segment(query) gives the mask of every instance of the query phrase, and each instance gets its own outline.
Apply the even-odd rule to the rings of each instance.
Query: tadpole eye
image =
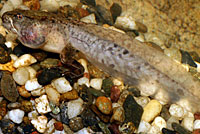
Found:
[[[22,19],[24,17],[22,15],[18,14],[17,17],[17,19]]]

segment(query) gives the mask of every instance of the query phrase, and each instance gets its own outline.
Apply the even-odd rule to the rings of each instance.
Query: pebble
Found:
[[[91,87],[90,86],[89,78],[85,77],[81,77],[83,78],[79,78],[77,82],[79,86],[80,85],[86,85],[87,87]]]
[[[182,56],[181,61],[181,63],[187,64],[193,67],[197,67],[197,65],[193,60],[189,53],[186,51],[180,50]]]
[[[41,88],[36,89],[32,91],[31,90],[31,95],[34,96],[40,96],[46,93],[45,88],[43,87]]]
[[[148,103],[149,103],[150,99],[149,97],[142,96],[140,97],[135,98],[136,102],[144,108]]]
[[[141,121],[138,128],[137,133],[142,133],[140,132],[147,133],[148,132],[151,126],[149,123],[142,120]]]
[[[110,6],[110,11],[112,15],[112,16],[114,23],[119,15],[120,17],[120,15],[122,11],[122,7],[117,3],[113,3],[111,7]]]
[[[21,85],[25,85],[26,81],[28,81],[30,77],[30,74],[26,67],[19,67],[21,68],[17,68],[12,74],[13,78],[17,84]]]
[[[25,68],[27,69],[29,73],[30,79],[36,78],[37,71],[36,73],[36,71],[33,67],[29,66]]]
[[[44,85],[50,84],[53,79],[58,78],[61,76],[60,70],[59,70],[55,68],[46,68],[42,70],[40,74],[39,72],[37,79],[38,77],[38,80],[39,84]]]
[[[47,124],[48,120],[46,116],[42,115],[40,116],[38,116],[37,119],[32,119],[31,122],[35,128],[36,128],[38,132],[43,133],[44,133],[47,127]]]
[[[143,112],[143,108],[138,104],[137,103],[133,97],[132,95],[128,95],[125,100],[123,106],[125,113],[125,122],[132,122],[137,129],[139,125],[139,123],[140,123]]]
[[[196,129],[200,129],[200,120],[198,119],[199,120],[195,120],[194,123],[194,131]]]
[[[108,98],[104,96],[101,96],[97,98],[95,103],[97,107],[102,113],[107,114],[111,114],[112,110],[112,103]]]
[[[18,109],[22,106],[21,103],[17,102],[13,102],[15,103],[9,103],[7,106],[8,109]],[[22,109],[21,108],[21,110],[22,110]]]
[[[85,127],[92,126],[98,123],[97,118],[96,120],[96,115],[90,110],[92,109],[86,108],[85,108],[83,112],[82,111],[81,116],[83,124]]]
[[[23,100],[21,103],[21,110],[22,110],[27,113],[33,111],[33,107],[31,102],[27,100]]]
[[[171,116],[168,109],[169,109],[169,105],[167,104],[168,105],[163,105],[162,110],[160,114],[161,118],[162,117],[167,121]]]
[[[35,104],[37,111],[41,114],[45,114],[49,112],[51,112],[51,110],[49,106],[49,101],[48,103],[47,95],[44,95],[40,96],[41,97],[35,99]]]
[[[58,91],[50,85],[46,85],[48,86],[45,86],[46,93],[49,100],[49,101],[58,106],[59,104],[60,99],[60,95]]]
[[[40,5],[39,0],[23,0],[23,4],[28,7],[32,10],[39,10],[40,9]]]
[[[36,119],[37,119],[38,115],[38,112],[35,110],[30,112],[29,111],[28,116],[29,120]]]
[[[59,93],[65,93],[72,90],[72,88],[69,82],[70,81],[68,81],[63,77],[53,80],[52,85],[56,88]]]
[[[28,54],[25,54],[21,56],[14,62],[13,66],[16,68],[27,66],[31,65],[32,64],[37,62],[37,61],[32,55]]]
[[[15,70],[15,68],[13,66],[14,61],[12,59],[11,61],[5,64],[0,64],[0,70],[6,70],[10,72],[14,72]]]
[[[31,92],[30,94],[25,88],[25,86],[18,86],[17,89],[20,95],[23,97],[27,98],[31,96]]]
[[[160,130],[161,132],[162,129],[167,127],[167,123],[166,122],[162,117],[159,116],[155,118],[152,124],[152,126],[157,126]]]
[[[86,23],[90,23],[97,24],[95,17],[95,15],[94,14],[90,14],[90,15],[84,17],[79,20]]]
[[[18,93],[16,85],[14,80],[9,72],[5,71],[4,70],[2,75],[1,82],[1,89],[0,87],[3,96],[8,100],[12,102],[16,102],[19,95],[19,93]]]
[[[8,115],[9,119],[13,121],[15,123],[20,124],[23,120],[23,119],[25,112],[19,109],[15,109],[10,111],[9,110]]]
[[[82,18],[89,15],[89,12],[85,9],[76,7],[76,10],[79,14],[80,18]]]
[[[109,127],[108,127],[111,132],[111,133],[116,134],[120,134],[119,127],[119,125],[117,124],[110,124]]]
[[[110,96],[112,102],[117,102],[120,96],[120,92],[121,93],[119,88],[117,87],[119,86],[114,86],[116,85],[112,86]]]
[[[111,118],[110,122],[116,122],[123,123],[124,119],[125,121],[125,116],[123,107],[121,106],[113,108],[113,114]]]
[[[78,97],[78,92],[76,90],[72,89],[72,90],[65,93],[61,94],[60,99],[61,101],[65,101],[70,100],[78,99],[79,95]]]
[[[75,133],[73,134],[93,134],[94,132],[89,128],[84,128]]]
[[[185,128],[190,131],[193,131],[194,117],[184,117],[181,123],[181,125]]]
[[[125,16],[118,16],[115,23],[115,27],[122,28],[123,29],[138,30],[138,28],[133,17],[127,15]]]
[[[120,133],[129,133],[127,134],[131,133],[130,134],[134,133],[135,130],[136,132],[136,128],[134,124],[132,123],[134,122],[128,122],[123,124],[119,127]]]
[[[178,134],[176,132],[165,128],[163,128],[162,131],[163,134]]]
[[[194,130],[192,134],[200,134],[200,129],[195,129],[197,130]]]
[[[137,87],[133,86],[129,86],[127,90],[130,92],[132,93],[130,94],[132,94],[136,97],[140,97],[141,95],[140,96],[140,91]],[[136,99],[136,101],[137,101],[137,100]]]
[[[68,113],[67,101],[66,103],[62,103],[60,106],[60,112],[61,110],[60,115],[62,123],[67,124],[69,124],[69,118],[67,113]]]
[[[48,120],[47,127],[44,134],[50,134],[54,132],[55,130],[54,123],[56,123],[56,121],[53,117],[49,122]]]
[[[194,116],[195,120],[200,119],[200,112],[196,112],[195,114],[194,112]]]
[[[55,129],[61,131],[64,129],[63,124],[60,122],[55,122],[54,125]]]
[[[181,124],[176,123],[172,123],[172,127],[174,130],[180,134],[192,134],[192,132],[191,132],[180,125]]]
[[[52,113],[52,114],[57,115],[59,116],[57,117],[61,117],[58,115],[60,112],[60,111],[59,107],[50,101],[50,104],[49,105],[51,109]]]
[[[82,122],[82,118],[80,117],[75,117],[71,119],[69,123],[69,128],[70,126],[71,130],[75,132],[80,130],[84,127]]]
[[[0,121],[1,119],[2,118],[7,114],[7,102],[4,100],[3,99],[0,103]]]
[[[11,120],[7,119],[2,119],[1,121],[0,119],[1,129],[3,133],[0,134],[16,134],[16,126],[15,125]]]
[[[74,132],[69,128],[70,127],[65,124],[63,124],[64,130],[66,133],[67,134],[72,134]]]
[[[69,101],[67,105],[68,109],[67,113],[69,118],[70,119],[75,117],[79,115],[83,110],[83,100],[81,98],[77,98],[79,99]]]
[[[93,112],[104,122],[107,123],[110,121],[110,116],[103,114],[99,111],[95,105],[91,105],[90,107]]]
[[[103,80],[100,78],[93,78],[92,80],[91,78],[90,85],[91,87],[97,90],[101,90]]]
[[[159,115],[162,109],[162,105],[156,100],[151,100],[144,108],[144,112],[142,116],[142,120],[148,122],[152,121],[157,115]]]
[[[37,78],[33,78],[33,79],[26,81],[25,85],[25,89],[28,91],[32,91],[38,89],[38,88],[42,88],[42,85],[39,84]]]
[[[105,93],[100,90],[97,90],[93,88],[87,88],[87,92],[91,93],[93,96],[97,97],[101,96],[105,96]],[[88,95],[88,94],[87,93],[87,95]]]
[[[0,33],[0,44],[4,44],[6,41],[5,37]]]
[[[170,115],[175,117],[182,118],[183,118],[184,114],[184,109],[180,106],[176,104],[172,104],[169,109],[169,111]]]
[[[88,69],[87,64],[88,64],[86,60],[84,59],[79,59],[78,61],[84,68],[84,73],[88,73]]]
[[[37,60],[38,61],[40,62],[45,60],[47,56],[47,53],[44,51],[40,51],[37,50],[37,51],[30,54],[35,57]]]
[[[7,45],[1,44],[0,45],[0,64],[4,64],[11,61],[11,58],[9,54],[11,53],[9,52],[7,47],[5,46]]]
[[[159,128],[160,127],[155,126],[151,126],[148,132],[150,134],[161,134],[161,132]]]
[[[172,123],[175,123],[173,122],[178,123],[179,123],[179,121],[177,117],[171,116],[167,121],[167,127],[168,129],[173,130],[172,125]]]
[[[40,66],[43,68],[54,68],[58,66],[60,62],[60,60],[52,58],[48,58],[44,60],[45,61],[40,62]]]

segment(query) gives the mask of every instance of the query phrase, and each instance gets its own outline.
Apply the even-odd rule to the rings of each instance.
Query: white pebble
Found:
[[[69,119],[70,119],[77,116],[82,112],[83,108],[83,100],[81,98],[77,98],[79,99],[73,100],[68,102],[67,107],[68,105],[68,114],[67,112]]]
[[[22,121],[25,113],[23,113],[25,112],[19,109],[15,109],[10,111],[9,110],[8,115],[9,119],[13,121],[15,123],[20,124]]]
[[[19,67],[21,68],[17,68],[12,74],[13,78],[17,84],[22,85],[23,85],[27,82],[25,81],[28,81],[30,76],[29,73],[29,72],[26,67]]]
[[[31,95],[34,96],[40,96],[44,94],[45,94],[46,91],[45,91],[44,87],[40,88],[39,88],[31,91]]]
[[[89,128],[84,128],[75,133],[73,134],[94,134],[94,132]]]
[[[160,114],[162,107],[163,106],[159,103],[160,102],[156,100],[152,100],[144,107],[144,111],[142,116],[142,120],[147,121],[145,122],[149,122],[153,120],[156,116]]]
[[[140,97],[135,97],[136,102],[143,107],[144,107],[149,103],[150,99],[149,97],[142,96]]]
[[[184,117],[184,118],[181,123],[182,126],[190,131],[193,131],[193,129],[194,117]]]
[[[103,80],[100,78],[93,78],[95,79],[91,79],[90,84],[90,86],[97,90],[101,90]]]
[[[46,128],[45,134],[49,134],[53,133],[54,129],[55,131],[54,123],[56,123],[56,120],[55,119],[51,119],[47,124],[47,130]]]
[[[18,58],[16,55],[12,54],[10,54],[11,59],[14,61],[16,61]]]
[[[37,61],[32,55],[28,54],[25,54],[21,56],[13,63],[13,65],[16,69],[17,68],[25,66],[28,66],[32,64],[37,62]]]
[[[49,85],[45,86],[46,93],[48,97],[49,101],[56,105],[59,105],[60,95],[58,91],[54,88],[53,87],[52,85]]]
[[[137,133],[144,132],[142,133],[147,133],[149,130],[151,126],[149,123],[142,120],[139,125]]]
[[[95,17],[95,15],[93,14],[91,14],[82,18],[81,19],[82,22],[89,23],[97,24]]]
[[[29,120],[36,119],[38,116],[38,112],[35,110],[30,112],[29,111],[28,116]]]
[[[35,99],[35,105],[37,110],[40,114],[44,114],[50,112],[51,112],[51,111],[47,97],[47,95],[44,95],[40,96],[41,97]]]
[[[155,94],[160,88],[158,85],[157,87],[158,83],[157,85],[155,81],[148,80],[150,81],[146,82],[145,81],[140,83],[138,87],[139,88],[141,92],[141,96],[150,96],[155,95]]]
[[[39,84],[37,78],[36,78],[26,81],[25,85],[25,89],[28,91],[32,91],[42,87],[43,86]]]
[[[56,88],[59,93],[65,93],[72,90],[72,88],[69,82],[70,81],[68,81],[63,77],[53,80],[51,84]]]
[[[84,85],[84,84],[88,87],[90,87],[89,79],[85,77],[81,77],[83,78],[79,78],[77,82],[79,86],[80,85]]]
[[[127,16],[118,16],[116,20],[115,25],[117,27],[122,27],[128,29],[135,30],[139,29],[138,28],[133,17],[131,16],[125,15]]]
[[[167,126],[166,121],[161,117],[159,116],[155,118],[152,124],[153,126],[157,126],[160,130],[161,132],[162,128],[166,128]]]
[[[139,36],[135,37],[135,39],[141,42],[145,42],[145,40],[144,35],[140,34]]]
[[[200,120],[195,120],[194,123],[194,130],[199,129],[200,129]]]
[[[159,128],[160,127],[155,126],[151,126],[150,130],[148,130],[150,131],[146,133],[150,134],[162,134]]]
[[[42,115],[43,116],[38,116],[38,118],[36,119],[31,120],[31,122],[35,128],[36,128],[38,132],[43,133],[44,133],[47,127],[47,122],[48,120],[46,116]]]
[[[169,109],[169,111],[170,115],[175,117],[182,118],[183,118],[184,114],[184,109],[180,106],[176,104],[172,104]]]
[[[36,70],[30,66],[29,66],[27,67],[26,67],[29,73],[30,79],[36,78],[36,74],[37,74]]]

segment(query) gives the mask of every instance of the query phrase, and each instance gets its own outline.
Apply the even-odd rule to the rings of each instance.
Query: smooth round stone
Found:
[[[183,118],[184,114],[184,109],[180,106],[176,104],[172,104],[169,109],[170,115],[175,117],[182,118]]]
[[[147,133],[149,130],[151,126],[148,122],[144,121],[141,121],[139,125],[137,133],[144,132],[142,133]]]
[[[76,132],[77,131],[83,128],[84,126],[82,122],[82,118],[80,117],[75,117],[71,119],[69,123],[69,125],[71,129],[72,130]]]
[[[13,78],[17,84],[21,85],[25,85],[26,81],[29,80],[29,72],[26,67],[21,67],[17,69],[13,72],[13,75],[12,73]]]
[[[104,96],[101,96],[97,98],[96,103],[97,108],[103,113],[106,114],[110,114],[112,110],[112,103],[108,98]]]
[[[184,117],[183,121],[182,119],[181,125],[185,128],[190,131],[193,131],[194,117]]]
[[[47,127],[47,124],[48,120],[46,116],[42,115],[43,116],[39,116],[35,119],[32,119],[31,122],[35,128],[36,128],[38,132],[43,133],[44,133]]]
[[[21,56],[13,63],[13,66],[16,68],[27,66],[28,66],[38,61],[31,55],[29,54],[25,54]]]
[[[9,110],[8,115],[9,119],[13,121],[15,123],[20,124],[22,121],[25,113],[23,113],[25,112],[19,109],[15,109],[10,111]]]
[[[97,90],[101,90],[103,80],[100,78],[93,78],[95,79],[91,79],[90,84],[90,86]]]
[[[157,126],[160,130],[161,132],[162,128],[166,128],[167,127],[167,123],[166,122],[162,117],[159,116],[155,118],[152,124],[153,126]]]
[[[59,93],[65,93],[72,90],[72,88],[69,82],[63,77],[62,77],[60,78],[59,78],[53,81],[52,84],[57,90]]]
[[[59,105],[60,95],[58,91],[50,85],[46,85],[48,86],[45,86],[46,93],[48,97],[49,101],[56,105]]]
[[[69,101],[67,105],[68,109],[67,113],[69,118],[70,119],[75,117],[79,115],[83,110],[83,100],[80,98],[78,98],[78,99],[70,101]]]
[[[60,122],[55,122],[54,125],[55,129],[61,131],[64,129],[63,124]]]
[[[25,89],[28,91],[32,91],[42,87],[43,86],[39,84],[37,78],[36,78],[26,81],[25,85]]]
[[[30,97],[31,95],[32,94],[28,92],[25,88],[25,86],[18,86],[17,89],[20,95],[26,98]]]
[[[200,120],[195,120],[194,123],[194,130],[199,129],[200,129]]]
[[[158,115],[159,115],[162,109],[162,106],[159,101],[155,100],[151,100],[144,108],[144,111],[142,116],[142,120],[147,121],[145,122],[150,122],[151,121]]]

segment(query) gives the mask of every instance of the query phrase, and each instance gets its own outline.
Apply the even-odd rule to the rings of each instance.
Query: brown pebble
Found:
[[[16,84],[12,76],[8,71],[4,71],[2,75],[1,82],[1,91],[4,97],[8,100],[12,102],[16,102],[19,95],[17,89]]]
[[[28,7],[32,10],[39,10],[40,9],[40,5],[39,0],[23,0],[23,4]]]
[[[91,105],[90,107],[92,110],[103,122],[108,123],[110,121],[110,117],[108,115],[104,115],[99,111],[95,105]]]
[[[31,95],[32,94],[28,92],[25,88],[25,86],[18,86],[17,89],[20,95],[26,98],[30,97]]]
[[[192,134],[200,134],[200,129],[195,129],[197,130],[194,130]]]
[[[55,122],[54,125],[55,129],[61,131],[64,129],[62,122]]]
[[[31,102],[27,100],[24,100],[20,103],[22,104],[21,109],[22,110],[25,112],[29,112],[33,111],[33,107]]]
[[[119,100],[120,94],[120,88],[119,90],[118,86],[114,86],[116,85],[112,86],[111,91],[110,97],[112,102],[117,102],[118,98]]]
[[[111,124],[109,127],[109,128],[113,134],[120,134],[119,127],[119,125],[117,124]]]
[[[200,119],[200,112],[198,112],[194,114],[194,116],[195,120]]]
[[[79,14],[80,18],[82,18],[89,15],[89,12],[86,10],[82,8],[76,8],[76,9]]]
[[[71,100],[78,99],[79,96],[78,95],[77,91],[73,89],[74,90],[72,90],[61,95],[61,99],[59,100],[64,101]]]
[[[31,123],[31,122],[28,117],[29,116],[24,116],[23,118],[23,122],[27,125]]]
[[[4,100],[0,102],[0,116],[3,117],[7,114],[7,102]]]
[[[77,131],[83,128],[84,126],[82,122],[82,118],[80,117],[75,117],[71,119],[70,120],[69,125],[72,131],[76,132]]]
[[[108,98],[104,96],[101,96],[97,98],[96,103],[95,103],[97,107],[102,113],[106,114],[110,114],[112,110],[112,103]]]

